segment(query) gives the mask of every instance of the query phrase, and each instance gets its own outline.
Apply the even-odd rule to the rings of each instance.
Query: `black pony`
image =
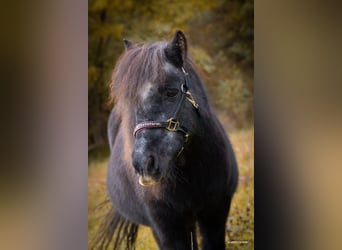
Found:
[[[118,61],[112,76],[111,93],[115,106],[110,116],[108,130],[111,153],[107,176],[107,189],[113,207],[105,219],[100,232],[94,243],[94,248],[107,248],[113,239],[115,250],[123,244],[125,249],[134,249],[139,224],[150,226],[160,249],[165,250],[197,249],[196,234],[200,232],[202,249],[225,250],[225,227],[232,197],[236,189],[238,177],[237,165],[232,148],[224,130],[209,104],[202,82],[187,55],[187,44],[185,36],[181,31],[177,31],[171,42],[158,42],[151,44],[135,45],[125,39],[125,52]],[[195,231],[198,224],[199,232]]]

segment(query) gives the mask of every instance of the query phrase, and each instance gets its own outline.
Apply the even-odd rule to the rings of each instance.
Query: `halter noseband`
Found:
[[[149,129],[162,128],[167,130],[171,132],[179,132],[183,133],[185,138],[185,142],[189,141],[188,140],[189,134],[187,129],[181,125],[180,124],[179,120],[177,119],[185,100],[188,100],[196,110],[197,112],[199,107],[199,106],[194,99],[189,89],[189,83],[188,74],[182,66],[182,70],[185,76],[185,78],[184,82],[181,86],[180,88],[181,92],[181,96],[173,116],[168,119],[167,121],[160,121],[162,122],[154,121],[148,121],[137,124],[134,130],[133,135],[135,138],[139,132],[145,129]],[[178,156],[180,154],[183,149],[179,152]]]

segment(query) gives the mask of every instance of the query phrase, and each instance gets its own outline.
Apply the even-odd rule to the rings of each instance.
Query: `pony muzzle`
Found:
[[[133,165],[136,170],[138,178],[138,181],[141,186],[151,186],[155,185],[160,182],[161,177],[160,172],[155,159],[152,155],[147,157],[143,157],[139,154],[133,154]]]

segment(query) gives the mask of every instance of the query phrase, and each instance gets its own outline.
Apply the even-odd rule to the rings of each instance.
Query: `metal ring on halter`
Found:
[[[183,83],[181,86],[181,92],[186,94],[188,90],[184,88],[187,88],[185,84]]]

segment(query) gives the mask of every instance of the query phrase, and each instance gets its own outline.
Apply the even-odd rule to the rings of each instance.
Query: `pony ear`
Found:
[[[177,67],[182,67],[187,57],[187,45],[186,38],[183,32],[179,30],[177,30],[171,42],[169,42],[165,50],[166,57]]]
[[[133,43],[130,41],[126,39],[123,39],[124,44],[125,48],[126,51],[133,47]]]

